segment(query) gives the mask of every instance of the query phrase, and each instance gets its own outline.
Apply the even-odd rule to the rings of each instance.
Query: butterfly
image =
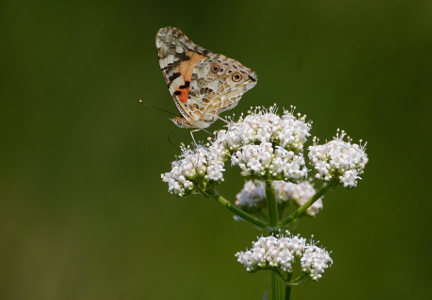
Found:
[[[218,116],[223,112],[235,108],[243,94],[255,86],[257,82],[257,77],[254,71],[235,60],[220,54],[216,54],[193,43],[180,29],[173,27],[162,27],[156,34],[156,45],[160,68],[170,92],[181,115],[169,119],[180,128],[190,128],[192,138],[196,144],[192,133],[208,127],[218,119],[224,120]]]

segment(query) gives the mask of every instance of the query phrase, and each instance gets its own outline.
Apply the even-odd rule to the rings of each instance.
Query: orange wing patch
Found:
[[[196,64],[200,61],[206,57],[202,55],[195,52],[190,51],[185,54],[191,59],[189,59],[184,61],[180,63],[179,67],[179,71],[183,77],[185,81],[190,81],[192,76],[192,74]]]
[[[187,103],[188,98],[189,88],[184,88],[186,89],[176,90],[176,92],[174,93],[178,94],[177,98],[183,103]]]
[[[187,103],[190,86],[190,82],[192,77],[193,71],[195,67],[198,62],[206,57],[195,52],[190,51],[186,53],[189,58],[188,60],[181,62],[178,68],[179,72],[184,80],[184,85],[180,85],[176,90],[174,94],[177,96],[178,100],[183,103]]]

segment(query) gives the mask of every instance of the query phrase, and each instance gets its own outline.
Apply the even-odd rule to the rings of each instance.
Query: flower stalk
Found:
[[[236,206],[222,196],[217,193],[213,191],[209,192],[210,191],[206,192],[202,192],[203,195],[213,198],[229,210],[236,215],[249,222],[261,228],[262,229],[266,229],[268,226],[268,224],[261,220],[247,213]]]
[[[273,185],[271,181],[266,181],[266,194],[268,211],[269,219],[269,224],[272,229],[278,224],[278,211],[277,202],[275,194]],[[271,273],[271,280],[272,292],[271,294],[272,300],[283,300],[283,287],[284,283],[280,276],[277,272],[272,270]]]
[[[283,300],[283,286],[284,284],[280,277],[275,271],[271,271],[271,288],[272,286],[271,299],[274,300]]]
[[[284,300],[289,300],[291,295],[291,284],[286,284],[285,287],[285,295]],[[290,282],[292,276],[293,275],[289,274],[288,281]]]
[[[324,185],[318,192],[305,203],[301,206],[299,208],[286,218],[280,222],[279,222],[278,226],[283,226],[288,224],[292,222],[305,213],[305,211],[327,192],[335,186],[336,185],[333,181],[333,183],[329,183]]]
[[[266,181],[266,188],[265,186],[266,192],[267,203],[269,219],[269,224],[271,227],[275,227],[278,223],[278,211],[277,202],[272,182],[270,181]]]

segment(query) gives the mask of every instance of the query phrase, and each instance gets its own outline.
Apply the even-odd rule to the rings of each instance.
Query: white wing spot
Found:
[[[167,57],[160,60],[160,64],[161,68],[164,68],[169,64],[174,62],[174,56],[172,55],[168,55]]]
[[[180,54],[181,53],[183,53],[183,48],[179,46],[176,46],[176,52]]]
[[[178,87],[184,84],[184,80],[182,76],[179,76],[181,77],[177,77],[171,84],[171,88],[172,87]],[[172,93],[173,91],[174,93],[174,88],[173,89]]]

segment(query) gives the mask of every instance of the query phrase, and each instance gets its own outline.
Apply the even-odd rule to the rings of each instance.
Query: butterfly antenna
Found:
[[[176,116],[177,114],[174,113],[159,107],[145,101],[141,99],[139,99],[139,103],[140,103],[147,106],[163,112]]]
[[[168,140],[171,145],[175,148],[181,152],[181,148],[173,143],[173,142],[170,137],[171,135],[177,127],[173,127],[173,128],[169,133],[167,137]]]

